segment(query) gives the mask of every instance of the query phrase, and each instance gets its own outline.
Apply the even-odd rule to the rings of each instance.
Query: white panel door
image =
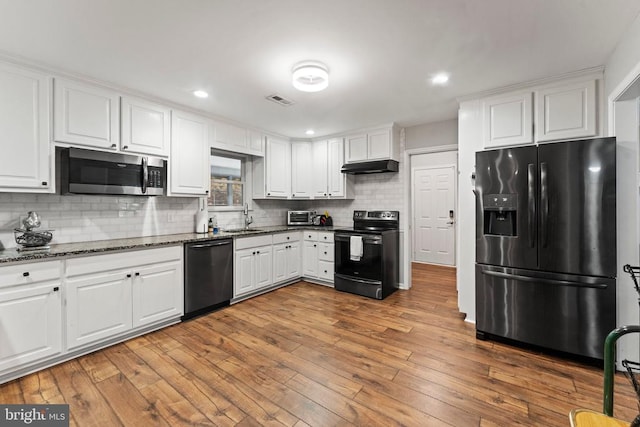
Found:
[[[322,198],[327,197],[328,174],[327,163],[328,161],[327,140],[313,142],[312,146],[311,167],[311,179],[312,181],[311,196],[315,198]],[[310,174],[308,170],[306,174]]]
[[[116,150],[120,144],[119,98],[118,94],[108,89],[64,79],[54,79],[54,141]]]
[[[381,129],[369,132],[367,137],[368,141],[368,148],[367,157],[369,160],[382,159],[387,159],[392,157],[391,148],[391,129]]]
[[[0,290],[0,372],[18,366],[60,353],[62,346],[62,301],[59,282],[53,282],[44,284],[16,286]]]
[[[0,127],[0,149],[2,153],[0,157],[0,186],[5,191],[19,191],[32,189],[39,192],[53,192],[53,187],[50,177],[51,163],[50,127],[49,122],[50,110],[49,103],[50,79],[44,75],[5,64],[0,64]]]
[[[536,92],[536,141],[544,141],[595,136],[597,132],[596,127],[596,83],[594,79],[589,81],[556,87],[543,89]]]
[[[342,138],[329,139],[327,143],[327,180],[328,180],[327,184],[329,196],[335,198],[345,197],[346,175],[341,172],[341,169],[344,163],[344,143]]]
[[[255,270],[255,289],[259,289],[271,285],[273,282],[272,276],[273,260],[271,246],[264,246],[256,248],[255,263],[254,262]]]
[[[291,146],[288,141],[280,140],[273,138],[268,138],[266,146],[266,155],[265,159],[266,165],[266,197],[288,198],[291,193]]]
[[[143,267],[136,269],[133,278],[133,326],[137,327],[181,315],[183,311],[183,292],[184,292],[181,262],[177,261]]]
[[[446,265],[455,265],[455,224],[454,217],[455,195],[454,166],[431,168],[417,168],[413,170],[412,186],[413,222],[414,261]]]
[[[367,160],[368,148],[367,138],[367,134],[359,134],[355,135],[350,135],[345,138],[345,143],[346,161],[347,163]]]
[[[305,240],[303,243],[303,268],[302,275],[309,277],[318,277],[318,245],[316,241]]]
[[[255,281],[254,279],[255,249],[249,248],[248,249],[238,250],[235,253],[234,268],[234,297],[244,294],[253,290]]]
[[[287,279],[297,278],[301,276],[301,245],[299,241],[295,241],[288,244],[287,253]]]
[[[172,111],[171,154],[169,161],[169,171],[171,195],[201,196],[209,193],[209,182],[210,178],[209,163],[210,154],[208,136],[208,121],[203,117],[176,111]]]
[[[287,264],[288,248],[288,244],[279,244],[277,245],[273,245],[273,282],[276,283],[283,281],[287,279]]]
[[[292,198],[303,198],[307,199],[311,197],[313,182],[312,164],[316,161],[312,157],[312,151],[313,147],[311,142],[301,141],[296,141],[291,143],[291,193]]]
[[[154,155],[165,156],[169,155],[170,141],[170,109],[161,105],[149,102],[145,100],[131,97],[122,97],[121,104],[121,123],[122,127],[121,144],[121,150],[131,152]]]
[[[485,148],[489,148],[516,145],[529,144],[533,143],[533,132],[532,121],[533,117],[532,102],[533,97],[531,91],[522,93],[503,95],[486,99],[482,102],[483,118],[483,140]]]
[[[131,272],[125,271],[116,271],[67,281],[67,348],[71,349],[95,342],[130,330],[132,326]]]

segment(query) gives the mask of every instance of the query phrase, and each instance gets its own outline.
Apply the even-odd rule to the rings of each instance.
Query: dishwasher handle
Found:
[[[232,243],[232,240],[228,239],[227,240],[217,241],[210,242],[202,244],[192,244],[188,245],[189,250],[190,249],[203,249],[213,247],[222,246],[227,245]]]

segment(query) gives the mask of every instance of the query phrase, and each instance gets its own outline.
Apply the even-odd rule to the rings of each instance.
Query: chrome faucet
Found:
[[[249,211],[248,204],[247,202],[244,206],[243,211],[245,225],[245,229],[248,229],[251,223],[253,223],[253,216],[249,217]]]

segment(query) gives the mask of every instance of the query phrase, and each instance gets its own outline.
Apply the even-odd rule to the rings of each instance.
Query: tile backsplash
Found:
[[[37,211],[41,218],[43,229],[54,229],[52,243],[64,243],[194,232],[195,217],[199,204],[199,198],[68,195],[12,193],[0,193],[0,249],[16,247],[12,229],[20,227],[28,211]],[[404,162],[400,162],[399,172],[355,176],[355,199],[306,201],[286,200],[254,200],[250,214],[254,220],[252,227],[285,225],[287,210],[310,209],[322,213],[326,210],[333,217],[334,226],[351,227],[353,210],[399,210],[401,225],[406,218],[404,208],[404,175]],[[215,215],[220,228],[236,228],[244,226],[244,218],[241,211],[228,212],[210,212],[209,216]]]

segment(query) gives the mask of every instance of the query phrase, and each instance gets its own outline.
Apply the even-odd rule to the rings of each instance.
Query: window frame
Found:
[[[209,197],[206,198],[208,211],[223,212],[228,212],[243,211],[245,203],[249,205],[249,210],[252,210],[251,196],[251,176],[252,164],[251,155],[212,148],[210,149],[209,168],[209,193],[213,195],[213,191],[211,187],[211,156],[217,156],[231,158],[241,160],[241,181],[243,190],[241,206],[218,206],[208,204]]]

